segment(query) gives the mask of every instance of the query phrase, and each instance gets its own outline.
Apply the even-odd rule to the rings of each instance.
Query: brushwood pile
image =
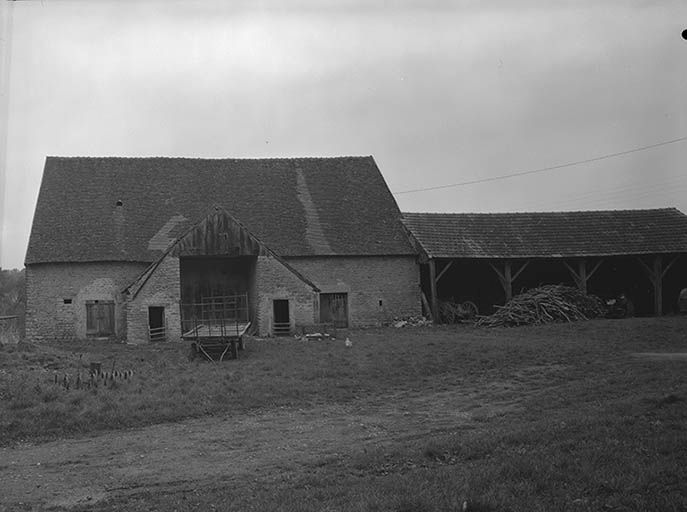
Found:
[[[586,294],[576,288],[560,285],[546,285],[535,288],[516,296],[503,306],[498,308],[494,314],[482,317],[478,320],[477,325],[489,327],[533,325],[558,322],[571,322],[605,316],[604,302],[598,297]]]

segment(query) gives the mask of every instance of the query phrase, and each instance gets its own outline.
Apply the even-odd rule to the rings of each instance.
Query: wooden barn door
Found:
[[[320,296],[320,322],[326,324],[330,324],[336,327],[344,328],[348,327],[348,298],[347,293],[322,293]]]
[[[110,336],[115,334],[114,313],[114,302],[110,301],[90,301],[86,303],[86,331],[87,335],[100,336]]]

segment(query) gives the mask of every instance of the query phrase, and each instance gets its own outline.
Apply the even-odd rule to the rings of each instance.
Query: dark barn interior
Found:
[[[254,276],[257,257],[253,256],[223,257],[211,256],[193,256],[180,258],[181,288],[181,303],[190,303],[201,302],[203,298],[244,294],[249,293]]]
[[[257,256],[220,257],[216,256],[187,256],[180,258],[182,321],[183,330],[188,331],[197,319],[231,321],[247,321],[254,318],[254,303],[250,292],[255,275]]]
[[[505,291],[492,265],[500,269],[503,265],[503,260],[467,259],[436,259],[437,274],[442,274],[437,283],[437,294],[440,301],[462,302],[471,301],[476,304],[481,315],[490,315],[505,302]],[[605,299],[625,294],[634,305],[634,314],[638,316],[654,315],[654,288],[645,268],[636,256],[613,256],[602,258],[599,266],[587,282],[587,292]],[[512,260],[513,274],[527,261],[527,265],[512,283],[513,296],[543,284],[561,284],[569,286],[577,286],[573,276],[564,263],[576,269],[576,262],[568,259],[554,258],[546,259]],[[687,255],[677,258],[664,275],[662,286],[662,304],[664,315],[678,312],[678,297],[681,289],[687,288]],[[431,295],[428,264],[421,267],[421,280],[423,293],[429,299]],[[652,256],[646,256],[641,259],[649,268],[652,264]],[[594,268],[600,259],[589,258],[588,266]],[[669,263],[678,255],[667,255],[663,259]],[[442,273],[450,261],[450,266]]]

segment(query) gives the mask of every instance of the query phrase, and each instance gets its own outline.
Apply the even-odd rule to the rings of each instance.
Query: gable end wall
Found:
[[[289,300],[289,308],[291,328],[293,332],[297,327],[309,326],[314,324],[319,314],[317,293],[307,284],[275,258],[271,256],[259,256],[257,260],[255,278],[251,292],[252,297],[257,298],[255,305],[254,319],[259,335],[266,336],[272,333],[274,319],[273,300],[285,299]]]
[[[163,307],[165,313],[166,341],[177,342],[181,340],[181,321],[180,310],[181,294],[180,267],[179,258],[168,254],[159,264],[139,291],[135,298],[130,298],[127,304],[127,342],[131,344],[149,343],[149,329],[148,308],[152,306]]]

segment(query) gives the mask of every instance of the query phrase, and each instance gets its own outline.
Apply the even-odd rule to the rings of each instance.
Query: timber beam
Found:
[[[431,311],[432,321],[440,324],[439,305],[437,287],[439,281],[450,268],[453,264],[455,260],[449,260],[437,274],[436,260],[433,258],[429,258],[428,261],[430,284],[430,300],[427,308]],[[427,302],[426,296],[423,301]]]
[[[514,274],[513,272],[512,263],[509,259],[504,262],[503,272],[495,264],[489,263],[489,264],[496,274],[504,290],[505,298],[506,302],[510,301],[513,295],[512,288],[512,284],[515,280],[525,269],[529,265],[529,260],[524,262]]]
[[[434,321],[434,314],[431,307],[429,302],[424,292],[425,291],[421,291],[421,298],[423,309],[423,311],[427,312],[427,316],[433,321]]]
[[[659,316],[663,315],[662,299],[663,292],[662,287],[663,279],[668,271],[679,258],[681,255],[677,255],[672,258],[667,265],[663,266],[663,259],[662,255],[654,255],[651,268],[638,255],[637,260],[643,268],[653,287],[654,303],[654,315]]]
[[[446,272],[453,264],[453,260],[449,260],[446,264],[436,277],[436,282],[438,283],[441,278]]]
[[[577,260],[577,271],[565,261],[562,262],[571,274],[579,290],[586,294],[587,292],[587,283],[602,264],[603,260],[601,259],[595,264],[589,272],[587,270],[587,262],[584,258]]]
[[[431,258],[428,261],[429,272],[430,288],[430,304],[434,323],[440,323],[440,320],[438,308],[437,282],[436,269],[436,264],[435,259]]]

